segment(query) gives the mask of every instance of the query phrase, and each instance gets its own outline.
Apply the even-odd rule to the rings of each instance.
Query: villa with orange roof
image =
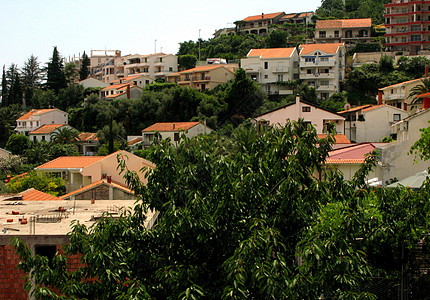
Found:
[[[310,12],[293,13],[289,13],[285,15],[279,20],[279,24],[309,24],[313,23],[312,17],[314,16],[314,12],[310,11]]]
[[[155,142],[159,139],[165,139],[169,138],[172,143],[176,143],[179,141],[181,134],[184,134],[186,137],[191,138],[196,136],[202,134],[210,133],[212,130],[204,124],[199,122],[159,122],[161,123],[156,123],[142,130],[143,145],[148,146]]]
[[[392,85],[379,89],[378,99],[381,103],[390,105],[402,109],[406,110],[411,113],[415,112],[419,109],[423,108],[422,100],[420,101],[412,101],[415,100],[411,97],[408,97],[412,89],[418,85],[422,84],[421,79],[415,79]]]
[[[230,64],[228,65],[210,65],[200,66],[190,69],[172,74],[167,76],[167,83],[177,83],[182,86],[192,88],[200,91],[201,90],[212,89],[219,85],[228,81],[234,78],[235,74],[233,73],[238,69],[234,67]]]
[[[68,113],[65,112],[58,109],[33,109],[17,119],[17,126],[15,130],[18,134],[22,134],[28,136],[30,132],[35,130],[40,127],[44,125],[63,124],[68,124]]]
[[[59,157],[35,168],[35,170],[57,174],[65,179],[67,192],[69,193],[96,182],[105,177],[115,181],[122,185],[126,185],[125,179],[118,168],[118,159],[119,157],[124,159],[127,166],[130,171],[136,171],[140,180],[144,183],[148,182],[144,175],[145,175],[146,171],[142,172],[140,170],[145,167],[150,168],[155,168],[155,165],[151,162],[126,151],[122,150],[106,156],[67,156]]]
[[[140,97],[142,95],[143,89],[135,85],[134,86],[134,82],[126,82],[128,83],[124,83],[112,84],[107,87],[102,89],[98,92],[100,97],[108,100],[119,99],[136,99]]]
[[[252,49],[248,52],[247,57],[241,60],[241,66],[246,72],[249,77],[262,85],[263,89],[269,94],[278,94],[283,95],[288,94],[292,94],[292,90],[288,87],[276,83],[295,80],[299,79],[298,58],[298,53],[296,48],[268,48],[266,49]]]
[[[315,30],[315,41],[318,43],[345,43],[346,46],[355,44],[356,43],[364,43],[371,42],[371,36],[372,22],[371,18],[364,18],[360,19],[347,19],[325,20],[317,20]]]
[[[338,113],[346,118],[345,123],[345,135],[352,141],[360,143],[363,142],[376,142],[380,141],[384,138],[390,136],[392,132],[391,127],[393,124],[402,120],[408,116],[408,113],[402,109],[392,106],[382,104],[384,105],[363,105],[339,112]]]
[[[77,130],[67,124],[46,124],[48,125],[43,125],[40,127],[32,131],[28,134],[30,140],[39,142],[41,141],[45,141],[49,142],[55,132],[58,132],[64,128],[68,128],[73,130]]]
[[[96,155],[96,150],[99,144],[99,141],[96,133],[87,132],[83,132],[78,135],[78,137],[76,143],[78,150],[81,155],[90,156]]]
[[[345,74],[345,48],[343,43],[330,43],[326,44],[303,44],[299,46],[299,53],[300,79],[316,89],[318,97],[322,100],[328,99],[332,95],[340,91],[340,82],[344,80]]]
[[[278,24],[280,20],[286,14],[283,12],[279,12],[275,13],[263,14],[248,17],[239,22],[238,23],[238,30],[244,32],[248,34],[250,33],[258,35],[267,35],[269,32],[269,27],[274,24]]]

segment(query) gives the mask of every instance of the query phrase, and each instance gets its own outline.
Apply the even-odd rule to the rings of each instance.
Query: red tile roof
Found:
[[[269,48],[265,49],[251,49],[247,55],[247,57],[251,57],[270,58],[282,58],[291,57],[291,56],[296,48]]]
[[[129,83],[116,84],[110,85],[102,89],[102,90],[106,90],[117,89],[124,87],[128,85],[129,85],[133,84],[129,82]]]
[[[121,95],[125,94],[125,92],[120,92],[120,93],[109,95],[104,97],[107,98],[115,98]]]
[[[222,65],[211,65],[207,66],[200,66],[190,69],[179,72],[177,73],[182,74],[198,72],[208,71],[211,70],[223,67],[224,68],[226,68]]]
[[[108,183],[106,179],[102,179],[100,180],[95,182],[81,188],[72,192],[67,194],[60,197],[60,200],[64,199],[68,199],[70,197],[92,189],[100,185],[107,185],[117,189],[119,189],[125,192],[130,194],[134,194],[134,192],[125,186],[119,183],[120,182],[111,181],[111,183]],[[103,200],[107,200],[109,199],[105,199]]]
[[[423,78],[419,79],[415,79],[407,81],[406,81],[396,84],[384,87],[379,90],[381,90],[394,87],[403,85],[409,83],[417,82],[423,80],[421,79],[425,79]]]
[[[425,93],[415,96],[418,98],[430,97],[430,92],[426,93]]]
[[[59,198],[54,196],[40,191],[33,188],[31,188],[29,189],[18,194],[18,195],[22,196],[22,201],[45,201],[62,200]]]
[[[199,122],[165,122],[163,123],[156,123],[142,130],[142,132],[148,132],[155,131],[159,132],[174,131],[187,130],[199,124]]]
[[[142,141],[143,139],[139,137],[140,138],[136,138],[129,141],[128,144],[130,146],[134,145]]]
[[[335,137],[335,143],[338,144],[351,144],[351,143],[347,137],[343,134],[336,134]],[[318,134],[318,138],[321,139],[325,138],[328,136],[325,134]]]
[[[305,55],[311,53],[316,50],[320,50],[322,52],[329,54],[336,54],[339,48],[340,47],[344,45],[343,43],[328,43],[326,44],[303,44],[298,47],[301,48],[300,55]]]
[[[33,109],[25,114],[16,120],[22,121],[23,120],[29,120],[33,115],[37,115],[45,113],[50,111],[54,111],[56,109]]]
[[[372,23],[371,18],[364,18],[362,19],[348,19],[326,20],[317,20],[316,23],[316,29],[333,28],[354,28],[371,27]]]
[[[39,166],[34,169],[60,169],[79,168],[83,168],[93,164],[105,158],[107,156],[63,156],[55,159]]]
[[[252,16],[250,16],[242,20],[247,22],[249,21],[252,21],[265,20],[274,18],[280,15],[281,14],[283,14],[283,12],[279,12],[277,13],[263,14]]]
[[[368,104],[366,105],[365,105],[354,107],[350,109],[338,112],[340,114],[344,113],[357,111],[363,109],[371,107],[373,105]]]
[[[87,132],[83,132],[78,135],[78,141],[85,142],[91,140],[97,141],[98,139],[97,134],[95,133]]]
[[[326,164],[359,164],[364,163],[365,159],[365,155],[373,151],[376,148],[372,144],[368,143],[358,144],[348,147],[343,148],[329,152],[329,156],[326,160]]]
[[[29,132],[29,134],[47,134],[51,133],[57,129],[64,126],[68,126],[65,124],[47,124],[49,125],[44,125],[40,127],[33,131]]]

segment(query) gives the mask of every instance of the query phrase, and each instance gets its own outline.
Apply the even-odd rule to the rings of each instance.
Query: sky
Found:
[[[233,22],[254,15],[265,13],[284,12],[288,13],[310,11],[314,11],[321,5],[321,0],[282,0],[235,0],[200,1],[194,0],[164,0],[160,1],[136,0],[123,1],[99,0],[20,0],[12,1],[0,0],[0,66],[6,65],[6,68],[15,62],[20,68],[31,55],[36,56],[43,67],[52,55],[53,47],[57,46],[60,55],[67,58],[82,55],[83,51],[90,55],[91,50],[121,50],[122,55],[133,54],[148,54],[159,52],[176,54],[180,42],[192,40],[197,41],[199,36],[205,40],[213,37],[213,33],[218,29],[226,27],[234,27]]]

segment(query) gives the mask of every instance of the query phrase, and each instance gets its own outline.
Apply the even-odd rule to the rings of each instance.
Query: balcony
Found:
[[[247,73],[259,73],[261,70],[260,66],[254,65],[250,65],[252,66],[245,66],[243,67]]]
[[[301,72],[300,75],[300,79],[335,79],[335,74],[333,73],[322,73],[308,74],[304,72]]]
[[[287,72],[289,71],[289,67],[287,66],[278,66],[273,70],[271,71],[274,73],[282,73]]]
[[[337,89],[336,85],[330,84],[328,85],[317,85],[316,88],[317,92],[332,91],[337,91]]]

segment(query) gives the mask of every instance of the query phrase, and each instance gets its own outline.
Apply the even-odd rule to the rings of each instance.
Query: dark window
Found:
[[[264,69],[268,69],[268,62],[264,62]]]
[[[175,133],[174,134],[174,141],[179,141],[179,133],[177,132]]]
[[[309,106],[303,106],[302,108],[302,112],[311,112],[311,107]]]
[[[36,244],[35,249],[35,254],[40,256],[44,256],[48,258],[49,262],[49,265],[52,269],[52,261],[56,253],[56,246],[54,245],[49,245],[37,246]]]
[[[400,114],[394,114],[393,117],[393,121],[397,122],[400,121],[400,117],[401,118]]]

